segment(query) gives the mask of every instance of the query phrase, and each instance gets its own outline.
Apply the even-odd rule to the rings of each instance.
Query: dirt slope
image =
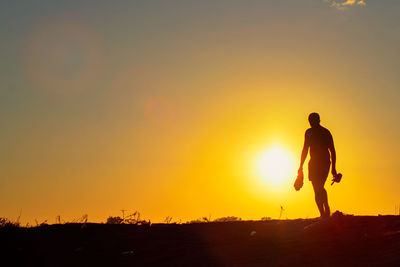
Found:
[[[320,223],[316,219],[281,221],[252,221],[179,225],[154,224],[149,226],[92,224],[75,224],[53,225],[34,228],[18,228],[0,229],[0,247],[3,263],[10,259],[12,266],[376,266],[400,266],[400,216],[363,217],[359,216],[336,216]]]

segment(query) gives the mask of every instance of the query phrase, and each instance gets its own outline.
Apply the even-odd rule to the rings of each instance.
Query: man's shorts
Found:
[[[328,177],[331,163],[330,161],[322,161],[310,160],[308,164],[309,176],[309,180],[312,181],[317,182],[317,181],[325,183]]]

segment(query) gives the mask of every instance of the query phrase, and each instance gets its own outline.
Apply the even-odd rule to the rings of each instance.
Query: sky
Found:
[[[400,140],[399,107],[400,63],[400,2],[395,0],[337,0],[212,0],[59,1],[5,1],[0,3],[0,184],[0,216],[32,224],[36,221],[54,223],[58,215],[64,221],[76,220],[86,213],[91,222],[104,222],[108,216],[120,216],[122,210],[141,212],[143,218],[161,223],[168,215],[177,223],[204,217],[238,216],[244,219],[279,218],[281,205],[284,209],[282,218],[309,218],[318,216],[311,185],[308,181],[298,193],[293,189],[309,112],[319,112],[322,124],[332,132],[337,152],[337,170],[343,173],[342,183],[327,187],[331,209],[358,215],[394,214],[396,205],[400,204],[399,156]],[[294,162],[287,165],[288,177],[277,186],[265,180],[257,170],[257,159],[273,147],[278,147]]]

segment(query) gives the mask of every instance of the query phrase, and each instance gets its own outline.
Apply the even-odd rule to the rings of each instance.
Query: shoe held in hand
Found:
[[[299,170],[298,175],[295,181],[294,186],[295,190],[298,191],[302,188],[303,184],[304,176],[302,170]]]
[[[335,182],[338,183],[340,182],[342,178],[342,175],[343,174],[339,173],[335,175],[332,181],[331,185],[333,185]]]

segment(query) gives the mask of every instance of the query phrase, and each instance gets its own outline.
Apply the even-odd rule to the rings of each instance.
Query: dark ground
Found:
[[[71,224],[53,225],[30,228],[0,228],[1,266],[400,266],[400,216],[335,216],[327,220],[316,223],[316,219],[298,220],[247,221],[237,222],[187,224],[182,225],[170,224],[154,224],[150,226],[94,224]]]

